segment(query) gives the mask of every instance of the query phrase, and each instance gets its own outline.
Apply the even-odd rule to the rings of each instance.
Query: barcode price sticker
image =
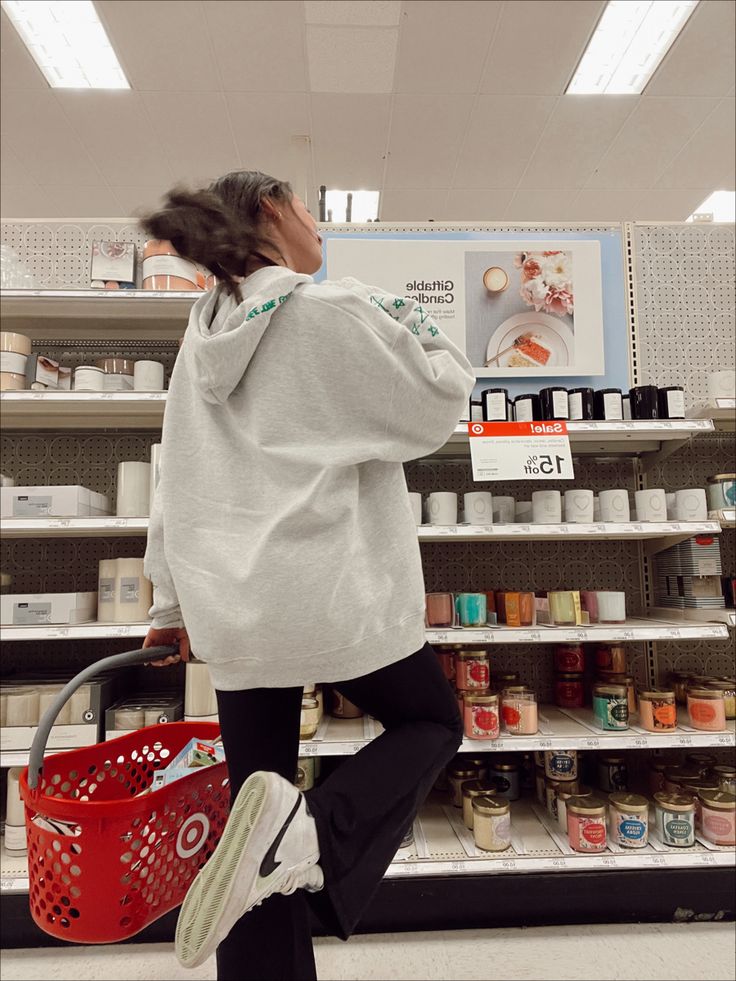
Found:
[[[564,480],[575,478],[567,424],[561,421],[510,423],[480,422],[468,422],[468,429],[474,481],[501,480]]]

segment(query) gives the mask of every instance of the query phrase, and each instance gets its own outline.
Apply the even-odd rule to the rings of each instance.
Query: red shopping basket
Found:
[[[31,913],[39,928],[55,937],[78,943],[110,943],[131,937],[181,903],[195,875],[214,850],[229,812],[229,789],[225,762],[210,766],[158,790],[146,793],[157,770],[166,767],[191,738],[213,739],[220,734],[217,723],[171,723],[152,726],[98,745],[43,757],[48,734],[61,707],[76,688],[103,669],[159,658],[175,652],[176,648],[151,648],[108,657],[86,668],[67,685],[44,716],[32,747],[29,765],[20,778],[20,794],[25,801]]]

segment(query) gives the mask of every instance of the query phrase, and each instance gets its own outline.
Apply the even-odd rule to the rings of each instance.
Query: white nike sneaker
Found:
[[[318,864],[319,850],[315,820],[308,813],[304,797],[291,783],[275,773],[259,771],[249,777],[238,793],[217,848],[192,883],[180,910],[176,932],[175,947],[177,958],[184,967],[193,968],[204,962],[227,936],[235,923],[240,917],[274,893],[290,894],[300,887],[316,893],[324,886],[324,876]]]

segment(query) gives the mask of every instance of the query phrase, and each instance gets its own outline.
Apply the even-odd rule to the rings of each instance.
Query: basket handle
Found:
[[[86,667],[67,683],[50,705],[41,719],[30,750],[27,782],[31,790],[36,789],[43,764],[43,760],[50,731],[60,711],[70,696],[87,681],[104,670],[160,659],[176,654],[179,648],[175,646],[159,646],[120,653],[104,658]]]

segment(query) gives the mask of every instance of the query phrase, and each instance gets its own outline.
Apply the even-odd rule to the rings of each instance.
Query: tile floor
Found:
[[[509,981],[563,981],[594,978],[598,981],[729,981],[736,975],[735,932],[733,923],[692,923],[682,924],[576,926],[357,936],[347,944],[325,938],[316,941],[319,981],[487,981],[501,976]],[[0,952],[0,975],[4,981],[171,981],[209,981],[216,978],[214,959],[193,972],[179,967],[170,944],[104,947],[9,950]]]

